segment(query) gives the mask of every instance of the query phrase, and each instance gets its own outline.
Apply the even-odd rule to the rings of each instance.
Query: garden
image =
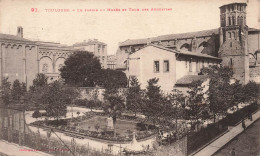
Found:
[[[107,120],[108,116],[101,112],[88,112],[81,116],[71,118],[55,120],[46,120],[48,119],[36,121],[30,124],[38,127],[42,127],[51,128],[61,132],[70,133],[84,137],[90,137],[104,140],[120,142],[128,142],[133,140],[133,132],[135,132],[135,136],[137,140],[144,139],[148,137],[152,136],[158,133],[158,130],[156,126],[150,125],[145,123],[139,118],[131,118],[127,116],[119,116],[115,125],[114,129],[109,128]]]

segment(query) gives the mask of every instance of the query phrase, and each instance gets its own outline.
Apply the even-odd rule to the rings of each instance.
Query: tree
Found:
[[[96,81],[95,81],[97,85],[106,88],[115,88],[113,87],[119,88],[123,88],[127,86],[127,78],[124,72],[115,70],[107,69],[103,69],[96,73],[95,72],[96,76]]]
[[[11,84],[8,80],[8,77],[4,78],[3,77],[1,88],[2,99],[5,106],[8,106],[10,104],[11,100]]]
[[[37,74],[35,79],[33,80],[33,84],[34,85],[30,86],[30,90],[33,91],[37,88],[41,87],[46,86],[48,81],[48,77],[44,74],[42,73],[38,73],[40,74]]]
[[[74,98],[72,94],[71,96],[71,91],[66,90],[69,88],[64,87],[60,82],[56,81],[52,82],[54,83],[50,83],[44,92],[41,97],[41,100],[46,111],[48,117],[53,117],[58,120],[59,120],[60,117],[65,116],[66,116],[67,109],[67,105],[71,104],[72,101],[75,97]]]
[[[60,68],[60,74],[63,79],[64,79],[65,83],[71,86],[90,87],[94,87],[96,84],[97,74],[101,69],[101,65],[97,57],[96,58],[93,54],[86,51],[78,51],[71,55],[70,55],[68,59],[64,62],[64,66]]]
[[[157,84],[159,80],[158,78],[153,78],[149,80],[148,79],[148,84],[146,88],[146,99],[142,106],[142,111],[147,118],[150,119],[152,116],[152,119],[154,122],[159,118],[161,114],[159,110],[161,110],[162,106],[161,108],[164,98],[163,100],[163,96],[161,93],[160,85],[159,87]]]
[[[242,90],[243,96],[243,102],[255,102],[257,99],[259,95],[259,85],[258,85],[253,81],[249,81],[249,83],[248,83],[244,86]]]
[[[16,79],[13,83],[12,88],[12,96],[13,100],[19,101],[19,100],[22,95],[22,90],[21,85],[19,81],[19,80]]]
[[[209,84],[208,95],[209,107],[211,112],[213,113],[214,123],[215,125],[216,114],[224,114],[227,112],[227,108],[229,108],[231,104],[230,103],[230,102],[232,98],[230,94],[230,80],[233,75],[233,70],[230,68],[226,66],[225,67],[221,66],[220,67],[216,65],[215,66],[211,66],[207,68],[203,68],[202,71],[202,73],[208,75],[210,79]]]
[[[170,118],[171,119],[175,118],[175,123],[176,133],[178,129],[177,125],[178,126],[177,120],[182,116],[183,116],[183,108],[185,105],[185,98],[181,91],[177,90],[178,89],[173,89],[172,93],[169,96],[171,103],[174,108],[173,107],[174,113],[169,113],[169,115],[168,115]]]
[[[42,108],[42,103],[41,99],[46,90],[47,90],[48,86],[47,82],[48,78],[45,74],[39,73],[41,74],[37,74],[35,79],[33,81],[33,85],[29,87],[31,88],[29,90],[26,98],[33,102],[36,106],[37,107],[41,106]]]
[[[128,90],[126,99],[127,109],[130,110],[135,113],[135,117],[136,116],[136,112],[140,111],[140,107],[143,100],[142,97],[142,91],[140,87],[140,84],[137,78],[136,77],[132,77],[130,80],[130,86]]]
[[[39,110],[35,110],[33,114],[32,113],[32,117],[37,119],[37,118],[41,117],[41,112],[40,114]]]
[[[117,117],[121,115],[125,108],[124,100],[123,99],[118,93],[118,89],[117,87],[113,87],[109,86],[111,87],[105,89],[104,96],[105,102],[103,107],[104,111],[104,112],[108,113],[111,118],[112,116],[114,128],[114,136],[116,136],[116,123]]]
[[[204,117],[204,112],[206,111],[207,105],[205,102],[204,98],[204,94],[206,93],[203,92],[204,86],[202,86],[203,81],[197,80],[199,81],[194,81],[190,84],[188,92],[189,96],[188,107],[188,109],[186,109],[187,116],[191,121],[192,128],[194,125],[192,124],[194,124],[193,120],[197,121],[196,122],[195,124],[197,124],[199,119]]]

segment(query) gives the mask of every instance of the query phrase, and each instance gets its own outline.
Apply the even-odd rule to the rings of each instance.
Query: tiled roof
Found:
[[[205,36],[209,36],[213,34],[218,34],[219,32],[219,30],[217,29],[212,29],[208,30],[194,32],[190,32],[177,34],[173,34],[158,36],[157,38],[158,42],[160,39],[161,41],[165,40],[178,39],[187,38],[200,37]]]
[[[91,45],[95,44],[106,45],[106,44],[97,40],[91,40],[87,41],[80,42],[73,44],[74,48],[76,46],[84,46]]]
[[[9,40],[18,41],[31,42],[33,41],[17,36],[13,35],[5,34],[0,33],[0,39]]]
[[[178,52],[183,55],[187,55],[201,57],[208,58],[217,59],[221,60],[221,58],[215,57],[210,55],[204,54],[198,52],[194,52],[186,51],[181,50],[181,51]]]
[[[218,29],[211,29],[209,30],[200,31],[194,32],[183,33],[175,34],[163,35],[151,38],[139,39],[135,39],[131,40],[129,39],[125,41],[120,43],[120,46],[137,45],[140,44],[147,44],[147,40],[150,40],[152,42],[156,41],[171,40],[175,39],[190,38],[195,37],[208,36],[214,34],[219,34]]]
[[[149,39],[151,42],[158,41],[171,40],[178,39],[189,38],[198,37],[209,36],[213,34],[219,34],[219,29],[211,29],[209,30],[199,31],[195,32],[191,32],[175,34],[161,35],[156,37],[140,39],[129,39],[125,41],[120,43],[119,46],[139,45],[146,44]],[[249,28],[248,31],[260,31],[259,29],[251,28]]]
[[[188,85],[192,83],[193,81],[197,81],[199,80],[204,81],[209,77],[206,75],[187,75],[185,76],[184,76],[181,78],[177,80],[176,85]]]
[[[250,28],[248,28],[248,31],[260,31],[260,29]]]
[[[148,46],[151,46],[159,48],[165,50],[179,54],[186,55],[194,56],[199,57],[209,58],[221,60],[220,58],[212,56],[209,55],[196,52],[185,51],[183,50],[179,51],[170,49],[165,47],[153,44],[151,44],[144,47],[144,48]]]

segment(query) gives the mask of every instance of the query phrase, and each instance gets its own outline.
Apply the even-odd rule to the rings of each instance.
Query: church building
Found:
[[[216,29],[185,33],[164,35],[151,38],[129,40],[119,43],[119,47],[117,51],[117,68],[120,70],[124,70],[129,77],[134,76],[138,77],[144,88],[150,78],[156,77],[159,78],[159,85],[161,85],[163,90],[168,91],[174,87],[186,85],[194,80],[204,78],[199,74],[201,67],[210,65],[219,64],[231,67],[234,72],[234,78],[245,84],[250,81],[254,81],[260,84],[260,29],[249,28],[246,24],[246,3],[232,3],[220,7],[220,27]]]

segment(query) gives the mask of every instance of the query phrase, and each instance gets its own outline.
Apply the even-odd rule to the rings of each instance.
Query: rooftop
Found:
[[[80,46],[84,46],[96,44],[103,45],[108,45],[103,42],[101,42],[96,39],[91,40],[89,39],[88,41],[84,40],[83,42],[78,42],[72,45],[75,47]]]
[[[209,78],[208,77],[207,75],[186,75],[181,78],[177,80],[176,85],[188,85],[192,83],[193,81],[197,81],[199,80],[204,81]]]
[[[5,34],[0,33],[0,39],[8,40],[17,41],[29,42],[33,42],[33,41],[20,37],[15,35]]]
[[[187,38],[200,37],[206,36],[210,36],[214,34],[218,34],[219,33],[218,29],[212,29],[208,30],[194,32],[191,32],[175,34],[163,35],[151,38],[139,39],[135,39],[131,40],[129,39],[125,41],[120,43],[120,46],[136,45],[141,44],[147,44],[147,41],[150,40],[152,42],[156,41],[171,40]]]
[[[193,52],[181,50],[180,51],[174,50],[161,46],[153,44],[151,44],[144,47],[144,48],[148,46],[151,46],[161,49],[168,51],[173,52],[177,54],[186,55],[194,56],[198,57],[209,58],[221,60],[221,58],[216,57],[205,54],[200,53],[196,52]]]

